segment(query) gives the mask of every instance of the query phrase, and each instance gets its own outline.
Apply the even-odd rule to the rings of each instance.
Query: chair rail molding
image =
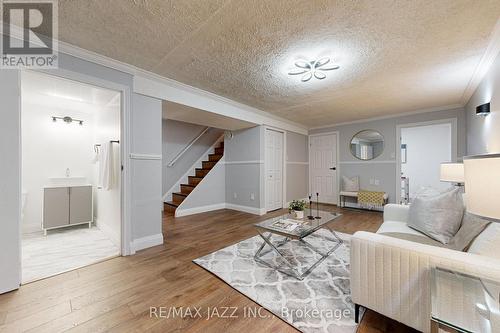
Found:
[[[129,155],[131,159],[140,160],[162,160],[162,155],[158,154],[153,154],[135,153],[130,153],[130,155]]]

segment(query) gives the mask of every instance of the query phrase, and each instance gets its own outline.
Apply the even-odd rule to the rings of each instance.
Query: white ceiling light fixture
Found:
[[[318,60],[311,61],[301,60],[296,61],[294,64],[297,68],[294,69],[287,73],[290,75],[302,75],[301,80],[302,82],[306,82],[314,77],[319,80],[322,80],[326,78],[324,71],[329,71],[338,69],[340,65],[337,65],[330,63],[331,58],[325,57]]]

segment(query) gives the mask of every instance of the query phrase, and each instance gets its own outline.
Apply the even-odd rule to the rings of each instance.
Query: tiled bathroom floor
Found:
[[[64,229],[49,231],[48,235],[44,236],[42,232],[38,233],[24,234],[22,237],[22,284],[51,276],[117,256],[120,254],[120,250],[100,229],[94,226],[90,229],[84,225]]]

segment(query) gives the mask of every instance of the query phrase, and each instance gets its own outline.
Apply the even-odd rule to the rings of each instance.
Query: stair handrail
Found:
[[[188,145],[181,150],[167,165],[167,167],[172,167],[180,158],[186,151],[190,149],[190,147],[204,135],[211,127],[206,127],[194,138],[188,143]]]

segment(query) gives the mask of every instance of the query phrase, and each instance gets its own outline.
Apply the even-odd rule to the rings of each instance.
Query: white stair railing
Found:
[[[189,142],[189,144],[180,151],[167,165],[167,167],[172,167],[182,156],[186,151],[190,149],[190,147],[204,135],[211,127],[207,127],[201,131],[194,139]]]

